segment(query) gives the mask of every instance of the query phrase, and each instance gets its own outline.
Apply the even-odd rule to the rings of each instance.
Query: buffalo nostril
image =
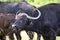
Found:
[[[14,23],[12,26],[13,31],[14,30],[16,30],[16,25]]]
[[[18,30],[18,27],[14,24],[13,23],[12,27],[14,30]]]
[[[15,23],[14,25],[13,23],[12,28],[16,27]]]

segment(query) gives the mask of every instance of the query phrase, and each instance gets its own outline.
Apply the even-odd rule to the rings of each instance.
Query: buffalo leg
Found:
[[[34,34],[34,32],[30,31],[26,31],[27,35],[29,36],[29,40],[33,40]]]
[[[20,31],[18,31],[14,34],[16,34],[17,40],[21,40],[21,38]]]
[[[40,40],[41,34],[39,33],[37,33],[37,40]]]
[[[9,38],[10,40],[14,40],[14,37],[12,32],[9,36]]]

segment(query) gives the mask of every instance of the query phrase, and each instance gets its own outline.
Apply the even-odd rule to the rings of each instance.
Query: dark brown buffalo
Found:
[[[11,23],[15,16],[15,14],[7,13],[9,14],[0,13],[0,39],[3,40],[4,40],[4,36],[8,35],[12,35],[10,34],[14,31],[10,28]]]

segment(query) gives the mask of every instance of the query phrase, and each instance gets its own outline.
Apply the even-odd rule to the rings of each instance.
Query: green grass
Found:
[[[57,35],[56,40],[60,40],[60,37],[58,36]]]
[[[39,6],[44,5],[50,3],[60,3],[60,0],[26,0],[27,2],[35,6]],[[21,2],[21,0],[0,0],[0,1],[7,2]]]
[[[23,31],[21,32],[22,40],[29,40],[29,38],[25,31]],[[37,35],[38,34],[34,33],[34,37],[33,40],[37,40]],[[57,35],[56,40],[60,40],[60,37],[58,36]],[[9,40],[9,38],[10,37],[6,36],[6,40]],[[14,35],[15,40],[17,40],[15,34]],[[41,40],[43,40],[43,37],[41,35]]]

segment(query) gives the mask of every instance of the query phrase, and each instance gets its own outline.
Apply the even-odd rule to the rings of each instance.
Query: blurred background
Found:
[[[24,0],[26,1],[30,4],[36,6],[37,7],[50,3],[60,3],[60,0]],[[28,36],[25,31],[23,31],[21,32],[22,40],[28,40],[29,39]],[[5,2],[21,2],[23,0],[0,0],[0,1]],[[33,40],[37,40],[37,36],[35,32],[34,35],[35,33],[34,38]],[[56,40],[60,40],[60,37],[56,37]],[[9,38],[10,37],[6,36],[6,40],[9,40]],[[13,34],[15,38],[15,40],[17,40],[15,34]],[[42,38],[41,36],[41,40],[44,40]]]
[[[24,0],[31,4],[37,6],[44,5],[50,3],[60,3],[60,0]],[[23,0],[0,0],[0,1],[5,2],[21,2]]]

